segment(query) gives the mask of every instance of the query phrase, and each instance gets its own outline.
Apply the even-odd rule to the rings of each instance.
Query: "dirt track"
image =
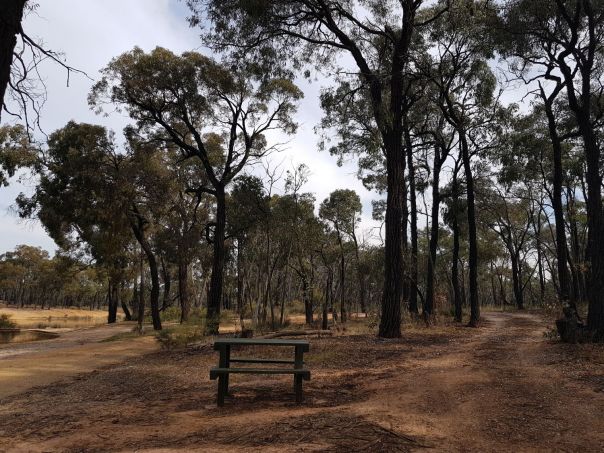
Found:
[[[107,365],[120,362],[128,358],[156,350],[158,345],[150,338],[142,338],[135,341],[100,343],[104,340],[121,333],[129,332],[133,328],[133,323],[120,323],[65,332],[55,339],[24,343],[0,345],[0,400],[10,395],[20,393],[35,386],[46,385],[63,378],[94,370]]]
[[[522,313],[486,313],[482,329],[452,328],[415,329],[407,332],[401,341],[382,341],[372,336],[354,336],[313,339],[308,360],[314,376],[305,389],[307,402],[299,407],[292,403],[291,379],[237,376],[231,385],[235,396],[221,409],[214,407],[215,383],[208,381],[208,370],[217,360],[210,348],[195,351],[159,352],[0,400],[0,443],[8,451],[275,451],[604,451],[604,350],[601,345],[562,345],[546,341],[542,335],[548,325],[538,316]]]

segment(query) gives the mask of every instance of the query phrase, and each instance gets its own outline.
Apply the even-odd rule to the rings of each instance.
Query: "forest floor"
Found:
[[[157,350],[9,396],[0,397],[0,451],[259,451],[437,451],[604,451],[604,345],[565,345],[550,341],[543,335],[552,323],[536,313],[486,312],[481,329],[447,326],[407,328],[401,340],[380,340],[373,335],[345,333],[333,337],[311,338],[311,349],[306,358],[313,377],[305,386],[305,404],[294,405],[291,377],[239,376],[231,377],[233,395],[222,408],[215,407],[216,383],[208,379],[209,370],[218,360],[210,345],[176,351]],[[130,344],[131,340],[97,344],[101,345]],[[276,356],[286,351],[274,350]]]

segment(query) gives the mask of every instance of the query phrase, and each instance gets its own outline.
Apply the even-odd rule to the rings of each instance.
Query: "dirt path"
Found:
[[[460,327],[407,329],[402,340],[386,341],[365,335],[312,339],[308,363],[314,375],[305,388],[306,402],[300,407],[292,403],[291,379],[242,376],[232,377],[233,398],[222,408],[215,407],[215,383],[208,380],[208,370],[217,360],[211,348],[171,352],[161,351],[63,381],[0,400],[0,452],[4,441],[6,451],[273,451],[356,451],[379,452],[404,451],[604,451],[604,348],[600,345],[565,345],[549,342],[542,336],[548,325],[537,315],[525,313],[485,313],[483,327],[477,330]]]
[[[62,333],[60,337],[54,339],[24,343],[0,345],[0,400],[4,397],[22,392],[35,386],[50,384],[56,380],[94,370],[109,364],[120,362],[130,357],[157,350],[157,344],[150,338],[102,343],[102,341],[121,333],[129,332],[133,328],[133,323],[120,323],[76,330]]]
[[[391,398],[363,403],[354,407],[356,413],[382,414],[377,419],[413,436],[424,439],[439,451],[604,451],[604,419],[601,414],[604,409],[604,384],[602,362],[602,348],[597,346],[600,376],[596,376],[596,388],[573,378],[572,362],[579,364],[581,357],[571,352],[570,358],[560,353],[572,349],[591,349],[595,346],[576,346],[552,344],[545,341],[543,335],[548,326],[540,317],[525,313],[485,313],[483,327],[478,335],[469,341],[462,340],[450,347],[421,354],[406,364],[393,379],[369,385],[373,390],[390,394]]]

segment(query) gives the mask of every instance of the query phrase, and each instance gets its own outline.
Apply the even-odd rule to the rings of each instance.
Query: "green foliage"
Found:
[[[176,326],[167,327],[157,333],[156,338],[164,349],[176,349],[183,348],[192,343],[200,341],[205,337],[203,327],[198,324],[193,324],[187,323]]]
[[[0,329],[14,329],[18,327],[16,323],[10,319],[11,317],[10,315],[6,314],[0,314]]]

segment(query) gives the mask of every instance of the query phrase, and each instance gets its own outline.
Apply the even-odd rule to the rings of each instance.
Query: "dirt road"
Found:
[[[8,451],[280,451],[356,451],[379,452],[404,451],[561,451],[604,452],[604,350],[602,345],[564,345],[547,341],[543,336],[548,324],[537,315],[525,313],[485,313],[483,328],[445,327],[406,329],[403,339],[386,341],[365,335],[312,339],[308,363],[313,373],[311,382],[305,387],[306,403],[297,407],[293,402],[291,379],[242,376],[232,377],[233,396],[222,409],[215,406],[215,383],[208,380],[208,370],[217,360],[211,348],[174,352],[161,351],[11,397],[0,400],[0,444]]]
[[[94,370],[109,364],[120,362],[130,357],[157,350],[157,344],[151,338],[103,343],[102,341],[121,333],[129,332],[133,326],[131,322],[82,329],[61,333],[60,337],[54,339],[24,343],[0,345],[0,399],[10,395],[20,393],[35,386],[50,384],[56,380]]]

